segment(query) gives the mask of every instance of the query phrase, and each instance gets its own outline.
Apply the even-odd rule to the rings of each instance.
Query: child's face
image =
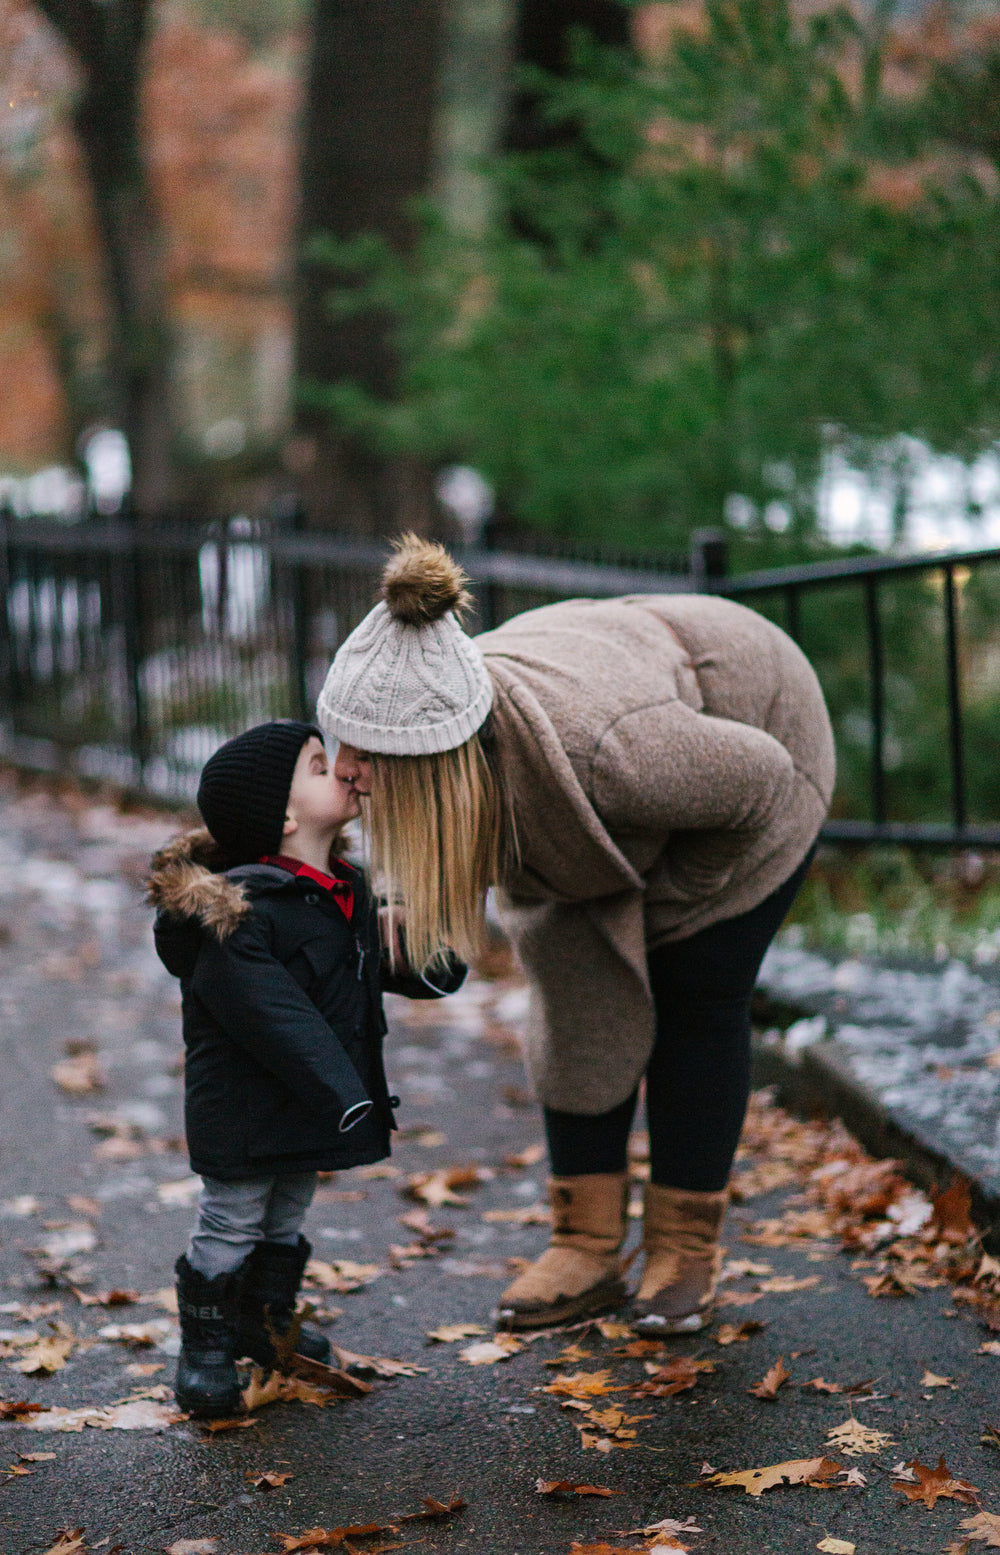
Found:
[[[320,738],[312,735],[301,749],[295,767],[289,793],[287,811],[301,829],[312,831],[329,831],[358,816],[360,799],[351,785],[336,776]]]

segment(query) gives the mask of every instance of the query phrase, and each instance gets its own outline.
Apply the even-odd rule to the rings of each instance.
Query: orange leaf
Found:
[[[401,1517],[397,1521],[406,1522],[425,1520],[442,1520],[452,1516],[465,1509],[467,1503],[465,1499],[456,1494],[452,1496],[448,1503],[442,1503],[432,1497],[423,1497],[424,1510]]]
[[[763,1331],[765,1324],[757,1320],[747,1320],[738,1325],[727,1323],[721,1324],[714,1335],[715,1342],[723,1347],[734,1343],[747,1341],[751,1335]]]
[[[754,1396],[767,1401],[772,1401],[776,1398],[778,1390],[790,1378],[790,1373],[784,1365],[783,1357],[779,1356],[778,1360],[769,1369],[762,1380],[747,1391]]]
[[[697,1482],[704,1486],[740,1486],[749,1494],[757,1496],[770,1489],[783,1485],[797,1485],[822,1486],[843,1469],[835,1460],[825,1457],[790,1461],[774,1465],[741,1471],[717,1472]]]
[[[352,1538],[370,1537],[390,1530],[374,1523],[364,1525],[354,1525],[327,1530],[320,1527],[313,1528],[298,1536],[275,1533],[271,1536],[281,1542],[287,1555],[291,1552],[317,1548],[331,1548],[342,1547],[347,1539]]]
[[[633,1391],[633,1396],[669,1396],[694,1388],[701,1373],[714,1371],[714,1363],[706,1360],[697,1361],[689,1357],[674,1357],[663,1366],[654,1370],[648,1380],[638,1385]]]
[[[538,1478],[536,1482],[536,1492],[541,1495],[572,1494],[602,1497],[611,1497],[623,1493],[587,1484],[582,1484],[566,1480],[548,1482]]]
[[[892,1488],[901,1491],[910,1501],[922,1501],[928,1509],[932,1509],[939,1498],[953,1499],[975,1505],[978,1494],[977,1488],[967,1481],[955,1479],[947,1468],[942,1454],[936,1469],[931,1469],[915,1460],[906,1465],[916,1476],[918,1483],[914,1484],[901,1480],[892,1481]]]
[[[943,1238],[947,1241],[963,1245],[973,1233],[971,1218],[971,1197],[969,1183],[957,1174],[947,1189],[939,1193],[932,1194],[935,1218]]]
[[[603,1369],[590,1373],[580,1371],[571,1375],[558,1375],[551,1384],[542,1389],[553,1394],[577,1398],[603,1396],[615,1391],[624,1391],[624,1388],[610,1383],[611,1369]]]

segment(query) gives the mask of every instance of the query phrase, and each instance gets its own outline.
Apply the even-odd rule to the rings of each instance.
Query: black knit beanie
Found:
[[[320,729],[303,721],[281,720],[256,726],[224,743],[210,758],[202,772],[196,802],[212,838],[235,863],[250,862],[268,854],[279,854],[292,779],[299,753],[310,736],[322,737]]]

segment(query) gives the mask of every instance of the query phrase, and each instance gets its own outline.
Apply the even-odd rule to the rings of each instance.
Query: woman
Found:
[[[640,1330],[657,1334],[697,1331],[709,1321],[717,1278],[728,1180],[751,1084],[749,1000],[761,961],[804,876],[834,785],[834,744],[818,681],[800,650],[781,630],[734,602],[695,594],[570,601],[527,612],[473,641],[456,618],[468,602],[463,574],[441,547],[407,536],[384,571],[382,600],[339,649],[318,701],[319,722],[340,744],[336,773],[374,800],[369,819],[373,867],[404,914],[411,964],[420,965],[449,943],[465,956],[475,952],[487,887],[496,883],[501,916],[530,981],[527,1062],[544,1115],[551,1160],[552,1244],[500,1297],[500,1322],[519,1330],[558,1323],[619,1304],[626,1296],[621,1250],[627,1227],[627,1144],[640,1082],[645,1079],[651,1174],[644,1201],[644,1269],[637,1299]]]

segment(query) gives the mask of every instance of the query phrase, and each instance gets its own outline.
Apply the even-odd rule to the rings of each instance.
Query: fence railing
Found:
[[[387,548],[379,543],[286,527],[267,529],[239,520],[210,527],[138,528],[119,520],[68,525],[0,516],[0,580],[7,606],[0,614],[0,752],[29,765],[73,771],[162,797],[189,798],[204,760],[227,734],[265,717],[310,714],[332,654],[372,605]],[[1000,694],[997,690],[997,797],[982,776],[982,708],[989,705],[993,655],[1000,688],[1000,550],[910,558],[853,558],[727,578],[723,541],[712,531],[696,535],[686,572],[473,548],[457,549],[475,588],[479,627],[489,627],[525,609],[566,597],[703,590],[744,601],[774,618],[799,641],[816,667],[834,713],[843,777],[825,837],[838,842],[894,842],[918,846],[1000,847]],[[998,589],[977,594],[977,778],[970,789],[965,697],[971,638],[964,598],[997,568]],[[902,751],[900,705],[905,703],[930,755]]]

